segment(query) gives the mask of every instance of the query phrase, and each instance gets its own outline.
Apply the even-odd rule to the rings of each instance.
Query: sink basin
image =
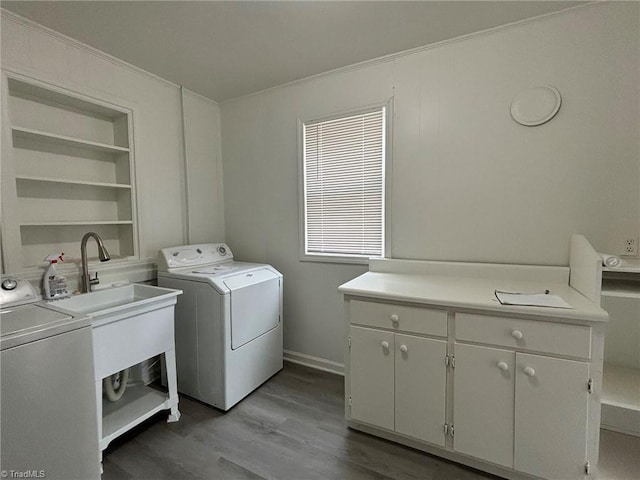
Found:
[[[66,299],[58,300],[50,304],[54,308],[63,310],[76,315],[87,315],[92,318],[95,329],[96,323],[103,319],[118,320],[126,316],[136,315],[143,312],[163,307],[169,304],[175,304],[176,298],[183,291],[140,284],[133,284],[124,286],[107,289],[94,292],[76,295]]]

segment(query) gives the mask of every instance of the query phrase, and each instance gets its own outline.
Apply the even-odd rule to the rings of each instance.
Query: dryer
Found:
[[[227,245],[220,243],[181,246],[161,249],[158,258],[158,286],[179,289],[185,292],[178,299],[175,311],[175,339],[178,391],[222,410],[228,410],[283,367],[282,301],[283,283],[282,274],[268,264],[234,262],[232,253]]]

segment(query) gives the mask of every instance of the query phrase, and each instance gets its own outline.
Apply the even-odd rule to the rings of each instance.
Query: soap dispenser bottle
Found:
[[[57,269],[57,265],[58,261],[64,261],[63,258],[64,253],[60,253],[52,254],[46,257],[44,261],[49,261],[49,265],[46,270],[43,278],[44,288],[44,298],[47,300],[51,300],[68,297],[69,295],[65,277],[60,275]]]

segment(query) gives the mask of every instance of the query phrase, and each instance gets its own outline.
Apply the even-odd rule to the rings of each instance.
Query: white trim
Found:
[[[301,251],[299,261],[303,262],[307,262],[341,264],[364,265],[368,265],[372,257],[351,255],[325,254],[305,254],[303,245],[301,245]],[[382,257],[374,257],[378,259]]]
[[[608,2],[593,1],[586,4],[575,6],[498,26],[429,44],[371,59],[288,82],[254,92],[218,102],[214,100],[192,92],[218,105],[224,104],[255,95],[259,95],[280,88],[297,84],[330,75],[369,67],[376,64],[388,62],[404,56],[477,37],[486,35],[537,22],[560,15],[568,14],[580,9],[604,5]],[[4,16],[31,29],[40,31],[68,44],[84,50],[89,53],[113,63],[145,75],[168,85],[179,88],[180,85],[127,62],[47,27],[0,7],[0,17]]]
[[[180,86],[180,99],[181,121],[181,137],[183,156],[183,169],[181,179],[184,191],[182,212],[184,217],[183,228],[183,237],[186,246],[190,244],[191,232],[189,196],[189,174],[187,148],[186,131],[185,98],[185,90],[183,86]]]
[[[217,104],[222,105],[253,96],[258,95],[282,88],[307,82],[327,76],[349,72],[396,60],[398,58],[471,39],[496,33],[545,20],[557,16],[568,14],[580,9],[605,5],[608,1],[596,0],[585,4],[578,5],[528,18],[452,38],[394,53],[330,70],[298,79],[237,97],[221,101]]]
[[[217,106],[219,106],[218,102],[214,100],[196,92],[192,91],[185,87],[181,85],[180,88],[186,93],[195,97],[213,104]]]
[[[318,370],[344,376],[344,364],[322,358],[288,350],[285,349],[283,353],[284,360],[293,363],[301,365]]]
[[[383,121],[384,125],[384,161],[383,184],[384,193],[383,197],[383,248],[382,255],[387,258],[391,253],[391,212],[390,203],[391,199],[392,171],[391,165],[393,151],[392,147],[393,131],[393,97],[359,107],[296,118],[297,120],[297,153],[298,183],[297,187],[298,201],[298,228],[299,232],[298,247],[298,261],[309,262],[344,264],[367,265],[372,258],[384,258],[355,255],[325,254],[307,254],[305,250],[306,230],[304,176],[304,125],[322,122],[349,116],[362,114],[381,108],[385,110]]]

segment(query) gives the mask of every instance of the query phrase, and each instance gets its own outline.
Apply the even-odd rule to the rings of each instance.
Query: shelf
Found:
[[[30,82],[9,78],[8,82],[9,90],[9,95],[32,100],[36,102],[54,106],[58,108],[70,109],[85,114],[94,115],[113,120],[125,116],[125,112],[89,101],[54,90],[49,86],[43,87]]]
[[[171,408],[170,401],[167,394],[143,385],[128,386],[121,400],[114,402],[103,400],[102,405],[102,439],[100,439],[100,449],[104,450],[112,440],[160,411]]]
[[[113,183],[95,182],[75,180],[65,179],[59,179],[46,177],[42,177],[19,175],[15,175],[16,180],[52,183],[61,184],[78,185],[105,188],[132,189],[131,185]]]
[[[605,364],[603,374],[602,411],[602,428],[637,436],[640,436],[640,369],[627,368],[609,364]]]
[[[603,285],[601,294],[604,296],[615,297],[634,298],[640,299],[640,287],[631,285],[627,286],[618,286],[612,287]]]
[[[78,226],[101,225],[133,225],[133,220],[99,221],[90,221],[71,221],[49,222],[25,222],[20,224],[21,227],[37,227],[60,226]]]
[[[119,106],[58,87],[7,73],[2,110],[4,135],[9,141],[2,157],[2,171],[8,175],[2,192],[3,214],[2,243],[13,254],[5,259],[5,270],[17,272],[41,268],[42,260],[51,252],[64,251],[68,258],[79,258],[81,248],[81,240],[88,231],[93,231],[101,237],[112,257],[137,258],[137,221],[131,109]]]
[[[70,146],[82,148],[90,150],[112,153],[128,153],[131,149],[123,147],[95,142],[67,136],[60,135],[48,132],[32,129],[13,126],[11,130],[16,137],[32,140],[42,141],[53,144]]]
[[[621,266],[613,268],[609,267],[603,267],[603,272],[618,273],[629,273],[640,274],[640,258],[635,258],[621,257],[622,262]]]

